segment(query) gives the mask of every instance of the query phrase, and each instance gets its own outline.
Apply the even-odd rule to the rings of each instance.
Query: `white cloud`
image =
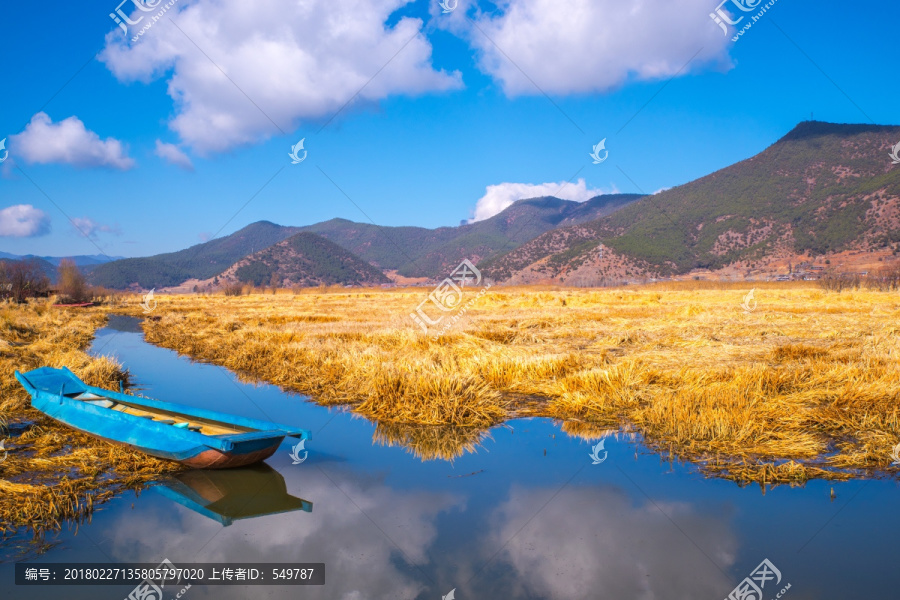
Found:
[[[30,122],[22,133],[10,136],[16,157],[20,157],[27,162],[40,164],[57,163],[69,164],[80,167],[109,167],[124,170],[134,167],[134,161],[128,157],[122,142],[111,137],[103,140],[94,132],[87,129],[82,121],[73,116],[54,124],[45,112],[39,112],[33,116]]]
[[[495,547],[502,547],[501,557],[512,567],[498,572],[509,573],[508,597],[581,598],[597,597],[655,599],[716,597],[733,585],[719,565],[727,571],[735,562],[739,542],[725,514],[681,503],[641,502],[615,487],[598,485],[590,487],[570,487],[553,496],[553,500],[541,510],[541,518],[529,522],[529,516],[535,514],[535,498],[550,497],[552,490],[511,487],[507,498],[486,521],[490,526],[490,541],[483,551],[488,557]]]
[[[596,196],[606,193],[616,193],[618,190],[606,191],[587,187],[585,180],[581,178],[574,183],[563,182],[535,184],[517,183],[505,183],[487,186],[485,195],[479,199],[475,207],[474,216],[469,222],[476,222],[492,217],[511,205],[516,201],[522,199],[550,196],[578,202],[584,202]]]
[[[179,148],[173,144],[163,142],[158,139],[156,141],[155,154],[170,163],[190,171],[194,170],[193,164],[188,156]]]
[[[557,94],[603,92],[631,79],[648,80],[667,78],[676,75],[694,54],[698,53],[693,64],[715,62],[722,66],[731,65],[727,55],[728,39],[709,17],[716,4],[710,0],[643,0],[635,3],[616,0],[507,0],[501,3],[503,11],[499,16],[485,15],[477,17],[478,29],[471,32],[472,42],[481,52],[481,68],[500,82],[507,96],[541,93],[529,79],[533,80],[546,93]]]
[[[27,204],[12,205],[0,211],[0,236],[7,237],[34,237],[48,234],[51,228],[49,216],[41,210]]]
[[[389,28],[383,24],[394,11],[408,4],[410,0],[315,0],[287,3],[276,0],[197,0],[185,6],[176,5],[135,43],[129,44],[119,28],[109,33],[100,58],[120,81],[145,80],[168,76],[168,92],[175,102],[176,114],[169,124],[185,144],[202,155],[262,140],[282,130],[289,131],[300,121],[328,119],[357,94],[364,101],[376,101],[394,94],[414,94],[460,88],[462,76],[432,69],[430,44],[421,33],[422,20],[405,17]],[[178,25],[167,22],[170,16]]]
[[[119,226],[112,226],[101,224],[87,217],[74,217],[71,221],[74,229],[79,233],[88,237],[95,237],[99,233],[111,233],[115,235],[121,235],[121,230]]]
[[[226,562],[245,556],[260,562],[278,563],[288,556],[319,557],[326,560],[329,574],[326,586],[306,586],[302,593],[275,593],[272,598],[302,597],[307,600],[360,600],[372,598],[421,598],[422,583],[411,567],[428,564],[434,555],[440,514],[464,509],[463,499],[447,492],[431,492],[418,489],[394,490],[379,478],[331,469],[327,478],[309,469],[283,469],[282,473],[264,471],[250,474],[250,480],[263,486],[258,491],[238,488],[239,471],[220,471],[207,476],[181,479],[201,496],[211,488],[223,498],[218,505],[227,509],[229,504],[248,511],[285,502],[286,492],[313,501],[312,514],[291,512],[238,522],[225,528],[181,506],[160,501],[143,503],[135,514],[112,513],[106,535],[117,556],[132,562],[158,561],[158,553],[191,546],[197,538],[209,539],[215,531],[216,543],[207,545],[197,559],[206,562]],[[201,600],[242,600],[260,596],[241,586],[196,587],[187,595]]]

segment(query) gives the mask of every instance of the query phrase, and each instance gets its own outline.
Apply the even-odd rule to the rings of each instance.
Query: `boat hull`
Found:
[[[295,427],[226,414],[184,405],[128,395],[86,385],[69,370],[43,367],[21,375],[18,371],[14,374],[31,395],[33,407],[60,422],[99,439],[129,447],[161,459],[174,461],[192,468],[219,469],[252,465],[272,456],[286,437],[309,439],[309,431]],[[114,406],[141,407],[143,414],[178,417],[158,420],[114,410]],[[171,425],[177,420],[200,422],[196,431]],[[203,434],[203,422],[213,428],[213,433]],[[85,393],[93,395],[90,402],[79,399]],[[98,404],[95,397],[102,397]]]
[[[75,429],[94,438],[119,446],[144,453],[159,459],[175,462],[194,469],[225,469],[236,468],[253,465],[264,461],[276,452],[284,438],[272,439],[270,443],[261,448],[254,450],[246,450],[239,453],[222,451],[208,448],[200,449],[195,453],[182,458],[174,458],[171,452],[161,452],[158,448],[143,446],[111,439],[86,430],[61,420],[57,419]]]
[[[276,452],[280,444],[280,439],[269,447],[243,454],[237,455],[212,449],[206,450],[190,458],[177,461],[188,467],[200,469],[218,469],[233,468],[251,465],[265,460]]]

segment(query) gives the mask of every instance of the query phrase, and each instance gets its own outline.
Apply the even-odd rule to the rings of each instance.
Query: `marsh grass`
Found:
[[[564,433],[591,442],[611,436],[637,437],[668,460],[691,461],[709,475],[767,486],[816,478],[839,479],[883,473],[896,474],[889,454],[900,438],[900,297],[896,292],[855,289],[838,293],[795,284],[755,284],[758,307],[748,314],[739,307],[750,286],[699,281],[616,289],[495,288],[475,302],[464,319],[438,338],[420,333],[408,316],[428,290],[376,290],[314,289],[272,294],[158,296],[159,306],[143,324],[148,341],[233,370],[246,381],[262,380],[308,395],[321,404],[344,405],[376,423],[375,442],[402,447],[423,460],[450,460],[478,449],[491,427],[518,416],[558,418]],[[30,408],[28,396],[12,374],[41,366],[67,366],[89,383],[112,390],[128,376],[116,362],[84,353],[109,310],[143,316],[139,296],[118,296],[102,306],[79,311],[51,309],[49,301],[0,305],[0,439],[7,438],[8,457],[0,465],[0,537],[5,543],[33,531],[32,551],[47,547],[41,532],[90,518],[95,507],[125,488],[136,489],[176,466],[73,432]]]
[[[756,284],[757,310],[747,313],[739,307],[750,286],[698,281],[612,289],[495,288],[472,305],[464,319],[438,338],[421,333],[408,317],[428,290],[316,290],[293,294],[226,296],[171,296],[160,301],[159,320],[144,322],[147,340],[199,359],[224,366],[251,380],[262,380],[308,395],[321,404],[343,404],[378,423],[377,441],[404,444],[420,457],[454,457],[477,446],[478,432],[517,416],[541,416],[580,423],[566,428],[633,429],[649,447],[695,462],[708,473],[741,481],[798,482],[812,477],[841,478],[857,472],[872,473],[890,468],[889,450],[900,440],[900,390],[897,385],[900,356],[900,298],[894,293],[862,289],[835,293],[792,283]],[[414,434],[409,427],[436,428]],[[464,435],[434,432],[472,430]]]
[[[36,544],[40,545],[43,530],[60,528],[64,522],[88,519],[96,506],[126,487],[138,487],[163,472],[174,469],[171,465],[90,437],[65,427],[30,407],[30,398],[14,377],[14,370],[25,371],[42,366],[68,367],[89,384],[114,390],[127,376],[116,362],[108,358],[93,358],[83,351],[91,342],[95,329],[106,320],[100,309],[60,310],[49,307],[52,299],[0,306],[0,414],[6,431],[8,456],[0,465],[0,536],[5,541],[31,530]]]

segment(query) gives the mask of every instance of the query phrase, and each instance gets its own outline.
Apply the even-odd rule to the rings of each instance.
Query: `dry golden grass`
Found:
[[[747,285],[688,282],[607,290],[495,288],[477,301],[451,330],[437,338],[422,333],[408,317],[429,290],[336,290],[242,296],[158,296],[159,306],[145,328],[148,340],[198,359],[220,364],[243,375],[307,394],[322,404],[344,404],[379,423],[378,441],[404,444],[419,456],[451,458],[474,447],[483,429],[522,414],[562,419],[573,432],[625,428],[640,434],[649,446],[699,463],[709,474],[775,483],[817,477],[839,478],[889,468],[891,448],[900,440],[900,298],[894,293],[859,290],[835,294],[793,284],[761,284],[756,291],[757,308],[749,313],[740,309]]]
[[[116,389],[119,381],[127,377],[118,364],[107,358],[94,358],[83,352],[92,339],[94,330],[106,320],[101,309],[57,309],[50,307],[50,301],[43,300],[21,305],[7,304],[0,305],[0,415],[7,428],[21,432],[6,441],[9,456],[0,463],[0,533],[4,537],[21,534],[27,527],[39,535],[43,529],[59,527],[64,520],[80,520],[89,517],[95,506],[126,486],[137,486],[171,468],[169,464],[92,438],[65,427],[30,407],[30,397],[13,376],[15,370],[25,371],[42,366],[67,366],[88,383],[109,389]]]
[[[310,396],[322,404],[344,404],[377,423],[376,442],[403,446],[422,459],[450,459],[476,449],[489,427],[520,415],[558,418],[567,434],[593,440],[621,430],[673,458],[693,460],[709,475],[769,484],[897,471],[890,466],[890,449],[900,441],[900,296],[891,292],[853,291],[838,294],[789,284],[759,286],[756,310],[747,314],[740,308],[747,286],[689,282],[622,289],[493,289],[470,308],[464,319],[438,338],[421,333],[408,317],[429,290],[322,290],[246,296],[157,296],[159,305],[144,327],[149,341]],[[109,309],[144,316],[134,296],[122,307],[102,306],[84,310],[53,310],[46,301],[0,307],[0,427],[10,427],[9,457],[0,464],[0,527],[6,534],[59,526],[64,520],[88,518],[93,508],[124,486],[138,486],[175,466],[74,433],[29,408],[29,398],[11,374],[41,366],[68,366],[89,383],[114,390],[125,375],[113,360],[92,358],[84,352]]]

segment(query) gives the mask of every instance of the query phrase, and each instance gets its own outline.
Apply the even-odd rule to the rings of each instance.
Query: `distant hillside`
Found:
[[[521,200],[489,219],[468,225],[430,229],[418,227],[383,227],[338,219],[304,227],[286,227],[263,221],[252,224],[231,235],[193,246],[185,250],[143,258],[129,258],[93,267],[88,276],[91,283],[119,289],[135,284],[145,289],[175,286],[191,279],[205,280],[220,274],[239,260],[302,231],[318,234],[382,270],[396,270],[404,276],[440,278],[465,258],[475,261],[515,247],[554,227],[586,221],[610,214],[642,197],[636,194],[601,195],[583,203],[550,197]]]
[[[230,235],[193,246],[184,250],[142,258],[130,258],[99,265],[93,268],[88,276],[91,283],[117,289],[121,289],[136,284],[145,289],[158,288],[177,285],[189,279],[207,279],[219,274],[242,258],[258,250],[266,248],[298,232],[298,228],[281,226],[267,221],[261,221],[252,224]]]
[[[4,256],[0,258],[0,263],[7,263],[25,261],[29,261],[35,263],[43,274],[46,275],[52,286],[56,284],[58,276],[57,266],[42,258],[30,256],[14,259],[6,258],[7,254],[3,252]]]
[[[255,253],[237,262],[220,276],[219,280],[249,283],[257,286],[274,285],[281,287],[331,285],[374,285],[391,282],[381,271],[327,239],[309,232],[301,232],[266,249]]]
[[[57,267],[63,259],[68,259],[73,260],[77,266],[84,268],[93,266],[116,260],[120,260],[124,258],[119,256],[110,257],[101,254],[93,255],[78,255],[67,257],[39,256],[31,255],[17,255],[4,252],[0,252],[0,259],[6,259],[17,260],[35,258],[45,261]]]
[[[606,268],[600,247],[601,242],[607,257],[615,257],[620,267],[634,274],[667,275],[685,273],[693,269],[718,269],[733,265],[750,270],[757,261],[775,256],[813,257],[846,250],[900,249],[900,167],[892,166],[889,154],[892,145],[900,141],[900,127],[804,122],[758,155],[687,184],[644,198],[606,217],[576,226],[549,231],[511,252],[486,260],[480,266],[496,280],[524,281],[542,279],[564,282],[577,273],[583,276],[588,269],[601,276]]]
[[[641,198],[640,194],[615,194],[598,196],[582,203],[547,197],[520,200],[493,217],[479,222],[453,227],[430,229],[415,227],[383,227],[337,219],[301,228],[323,236],[384,270],[397,270],[401,276],[439,278],[466,258],[476,261],[513,248],[553,228],[588,221],[611,214]]]

